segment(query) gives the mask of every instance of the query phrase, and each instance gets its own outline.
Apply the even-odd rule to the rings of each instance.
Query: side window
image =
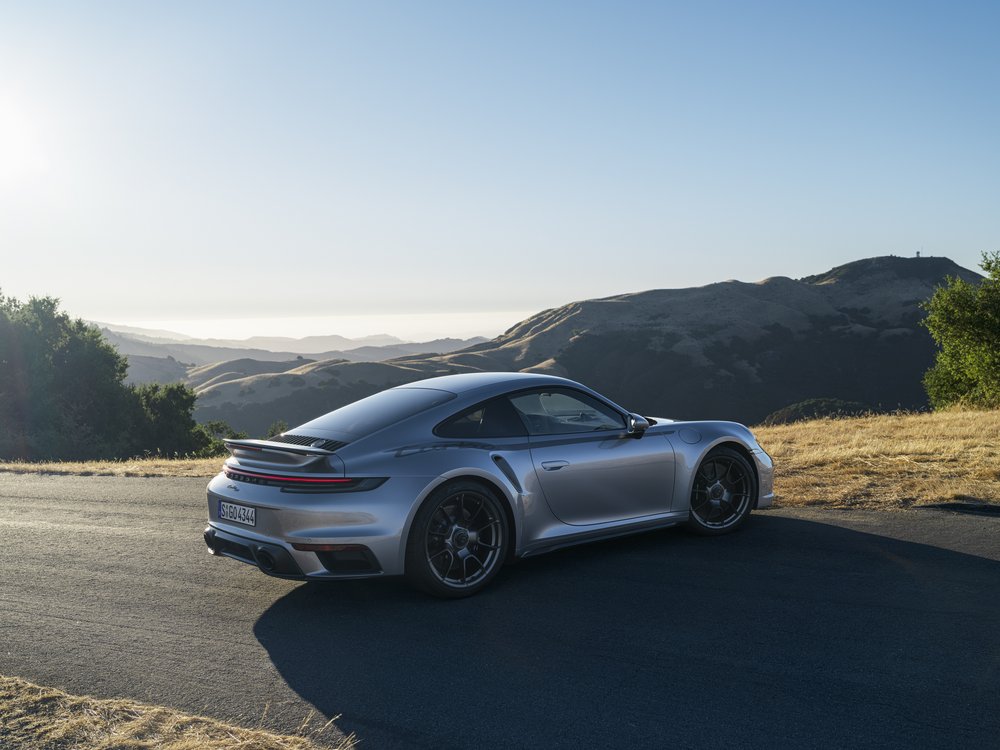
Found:
[[[624,418],[613,409],[584,393],[566,389],[553,389],[534,391],[510,397],[513,407],[520,413],[531,435],[549,435],[625,429]]]
[[[508,400],[504,397],[500,397],[466,410],[446,420],[437,426],[434,431],[439,437],[458,438],[514,437],[528,435],[524,424]]]

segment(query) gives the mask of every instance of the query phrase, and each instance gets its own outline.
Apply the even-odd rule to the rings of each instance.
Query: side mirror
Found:
[[[627,434],[632,437],[636,438],[640,438],[643,434],[650,426],[649,421],[637,414],[628,414],[627,421]]]

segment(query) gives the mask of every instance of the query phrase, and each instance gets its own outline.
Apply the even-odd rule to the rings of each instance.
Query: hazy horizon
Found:
[[[302,338],[312,336],[340,335],[350,339],[378,335],[391,335],[406,341],[419,342],[447,338],[495,337],[522,320],[539,311],[518,312],[485,312],[453,314],[331,316],[301,317],[185,319],[125,320],[103,320],[97,322],[115,325],[167,331],[199,339],[230,339],[239,340],[255,337],[275,337]]]

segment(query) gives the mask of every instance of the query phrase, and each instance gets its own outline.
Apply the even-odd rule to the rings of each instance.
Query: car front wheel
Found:
[[[756,476],[748,460],[739,451],[721,445],[709,452],[703,460],[697,471],[692,489],[690,517],[688,523],[690,529],[700,534],[717,535],[736,530],[745,522],[756,500],[757,490]]]

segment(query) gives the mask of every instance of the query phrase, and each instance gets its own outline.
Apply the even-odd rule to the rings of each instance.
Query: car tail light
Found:
[[[388,479],[383,477],[350,478],[301,475],[282,475],[248,470],[227,465],[223,469],[225,476],[232,480],[253,484],[279,487],[285,492],[317,493],[369,491],[380,486]]]

